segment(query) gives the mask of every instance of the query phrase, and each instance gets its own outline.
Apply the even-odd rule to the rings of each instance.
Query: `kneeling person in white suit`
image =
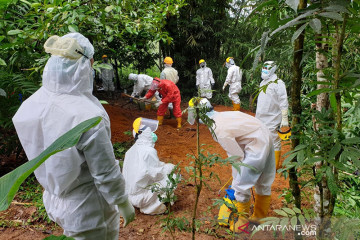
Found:
[[[141,213],[153,215],[165,213],[167,207],[158,200],[157,193],[152,193],[149,186],[155,183],[159,183],[164,186],[166,186],[167,176],[174,169],[174,164],[161,162],[158,157],[156,149],[154,148],[157,138],[154,132],[156,129],[145,126],[140,126],[140,129],[137,134],[137,139],[134,145],[126,152],[123,168],[123,173],[126,183],[126,188],[131,204],[135,207],[139,208]]]

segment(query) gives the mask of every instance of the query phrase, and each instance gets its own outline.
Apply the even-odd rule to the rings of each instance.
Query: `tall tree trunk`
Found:
[[[296,137],[292,140],[291,144],[293,149],[301,143],[299,137],[300,133],[300,129],[297,127],[300,123],[300,119],[302,111],[301,102],[301,96],[302,74],[302,69],[301,62],[303,55],[303,51],[305,35],[305,31],[303,31],[294,42],[293,68],[293,72],[291,90],[291,100],[292,98],[291,106],[293,115],[292,120],[292,134]],[[294,167],[289,170],[289,182],[292,193],[295,199],[295,204],[297,208],[301,209],[301,194],[297,175],[297,171]],[[305,9],[307,5],[307,0],[300,0],[298,8],[300,10]],[[302,239],[300,231],[295,230],[294,235],[295,239]],[[298,161],[295,157],[292,161]],[[301,26],[297,26],[297,30],[298,28]]]
[[[325,175],[323,175],[322,179],[315,188],[314,199],[315,201],[314,210],[316,214],[316,223],[321,227],[321,219],[323,219],[324,213],[328,212],[329,204],[330,192],[327,186],[327,180]],[[325,83],[329,81],[325,77],[323,70],[328,67],[328,59],[326,54],[328,50],[328,45],[324,43],[328,39],[324,39],[320,36],[323,34],[316,35],[317,44],[316,42],[316,69],[318,70],[317,75],[317,82],[323,82]],[[328,93],[322,93],[317,96],[316,109],[318,111],[322,111],[322,109],[329,109],[329,98]],[[315,164],[314,177],[315,177],[321,167],[323,166],[324,162],[320,161]],[[313,117],[314,128],[316,132],[321,128],[320,124],[316,122],[315,117]],[[318,84],[316,89],[328,88],[328,85],[324,84]]]
[[[329,187],[327,183],[326,179],[324,179],[320,187],[322,187],[321,195],[322,205],[320,211],[320,221],[319,236],[321,239],[326,238],[331,238],[332,234],[331,229],[331,223],[330,219],[333,214],[335,206],[336,200],[336,193],[330,191]],[[347,20],[347,15],[345,12],[342,26],[337,23],[335,25],[334,41],[332,51],[332,58],[333,62],[332,66],[334,69],[334,80],[333,89],[338,90],[340,86],[341,64],[342,49],[345,36],[345,31]],[[342,130],[342,120],[341,97],[341,93],[336,91],[335,95],[336,107],[334,115],[335,125],[334,127],[340,134]],[[336,168],[332,166],[332,173],[334,176],[336,183],[338,179],[338,173]],[[339,161],[341,150],[335,157],[334,161]]]
[[[292,127],[293,125],[292,134],[295,136],[299,136],[300,132],[296,126],[300,123],[300,117],[302,112],[301,103],[301,96],[302,74],[302,69],[301,62],[303,55],[303,50],[305,35],[303,31],[295,41],[294,46],[293,67],[293,71],[291,91],[291,97],[292,101],[291,106],[293,115],[292,120]],[[295,203],[296,207],[301,208],[301,196],[300,189],[298,181],[296,169],[292,167],[289,171],[290,186],[292,190],[292,193],[295,199]],[[298,8],[300,10],[306,8],[307,4],[307,0],[300,0]],[[300,144],[299,138],[292,139],[292,149],[293,149]],[[296,159],[292,160],[296,162]]]

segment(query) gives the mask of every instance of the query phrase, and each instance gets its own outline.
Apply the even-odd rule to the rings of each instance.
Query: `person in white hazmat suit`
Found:
[[[197,70],[196,75],[196,85],[199,90],[200,88],[200,93],[201,97],[206,97],[207,99],[211,99],[212,97],[212,92],[211,90],[215,83],[212,72],[210,68],[206,66],[206,63],[204,59],[201,59],[199,62],[200,68]]]
[[[115,76],[114,74],[114,70],[112,64],[109,63],[107,55],[103,55],[102,57],[103,61],[103,64],[107,65],[110,68],[101,68],[100,77],[102,80],[102,85],[104,90],[107,91],[114,92],[115,88],[113,80]]]
[[[154,78],[145,74],[138,74],[130,73],[129,76],[129,80],[130,80],[134,81],[134,85],[132,94],[130,95],[133,97],[141,97],[143,91],[147,92],[150,88],[151,84]]]
[[[287,96],[286,87],[283,81],[279,79],[275,73],[277,67],[273,61],[268,61],[264,63],[262,71],[261,78],[264,80],[260,83],[260,87],[267,85],[266,92],[262,91],[259,93],[257,103],[256,115],[255,117],[263,122],[267,126],[271,133],[272,138],[274,143],[275,154],[276,168],[279,168],[281,152],[281,141],[278,135],[278,129],[284,127],[289,127],[288,118],[288,100]]]
[[[247,114],[237,111],[218,112],[213,110],[213,108],[208,100],[204,98],[197,104],[189,102],[188,122],[193,125],[195,117],[194,105],[202,108],[206,107],[207,111],[206,115],[215,122],[214,136],[214,140],[217,141],[226,152],[229,157],[233,156],[237,156],[239,161],[250,166],[254,167],[257,171],[241,165],[239,173],[233,166],[232,171],[233,180],[232,187],[235,191],[235,206],[239,213],[249,213],[250,207],[251,188],[255,186],[256,191],[254,212],[250,219],[252,221],[258,221],[266,216],[270,207],[271,193],[271,186],[275,177],[275,164],[273,144],[268,128],[259,120]],[[241,227],[249,221],[246,217],[239,217],[234,229],[234,219],[229,219],[230,230],[239,232]],[[218,216],[226,219],[230,216]]]
[[[152,83],[153,79],[152,77],[145,74],[138,74],[130,73],[129,76],[129,80],[130,80],[134,81],[134,85],[132,94],[131,95],[132,97],[136,97],[138,98],[142,96],[143,91],[147,92],[149,90]],[[155,105],[157,108],[159,105],[159,103],[161,99],[158,92],[156,92],[155,95],[157,102]],[[151,108],[151,104],[145,103],[146,104],[145,106],[146,110],[150,110]]]
[[[93,79],[91,69],[93,59],[94,49],[89,40],[79,33],[71,33],[62,37],[52,36],[45,43],[45,51],[52,55],[47,62],[43,72],[42,87],[23,103],[13,118],[13,122],[22,145],[29,160],[36,157],[59,137],[83,121],[100,115],[103,119],[99,124],[82,135],[77,145],[52,156],[35,170],[35,176],[44,189],[43,196],[43,202],[49,218],[61,226],[64,230],[64,234],[77,240],[81,239],[106,239],[117,240],[119,236],[120,215],[125,219],[125,226],[134,219],[135,212],[125,192],[125,182],[120,170],[119,164],[114,155],[112,144],[110,140],[110,123],[108,115],[98,100],[92,95]]]
[[[242,75],[242,71],[239,67],[235,65],[234,59],[232,57],[228,57],[226,60],[225,65],[228,69],[227,74],[227,76],[223,86],[223,90],[224,92],[226,86],[229,85],[229,92],[228,97],[232,100],[233,106],[233,110],[235,111],[239,111],[241,102],[240,101],[239,94],[242,88],[241,85]]]
[[[156,149],[154,148],[157,137],[153,131],[156,131],[157,127],[157,120],[139,118],[134,121],[134,132],[136,140],[135,144],[126,152],[123,167],[123,173],[126,184],[126,189],[129,195],[129,199],[132,205],[140,209],[140,212],[152,215],[165,213],[167,207],[162,203],[159,200],[156,192],[153,193],[148,187],[152,184],[159,183],[163,186],[167,186],[167,175],[170,174],[174,167],[174,164],[161,162],[158,157]],[[135,123],[142,120],[142,123],[138,124]]]
[[[160,79],[164,79],[172,81],[175,84],[177,84],[179,80],[178,71],[174,68],[172,67],[173,63],[173,59],[170,57],[165,57],[164,62],[164,68],[162,72],[160,74]],[[170,118],[174,118],[173,111],[173,104],[171,103],[169,103],[168,108],[170,112]]]

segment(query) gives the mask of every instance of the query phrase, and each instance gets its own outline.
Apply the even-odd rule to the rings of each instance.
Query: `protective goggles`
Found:
[[[265,67],[264,65],[262,69],[265,70],[269,70],[273,67],[270,65],[266,65]]]

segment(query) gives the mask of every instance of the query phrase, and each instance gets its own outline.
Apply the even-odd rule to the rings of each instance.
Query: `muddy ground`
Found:
[[[183,126],[180,130],[176,129],[176,119],[164,119],[164,125],[157,129],[158,140],[155,147],[161,161],[176,164],[180,163],[181,173],[185,181],[189,176],[184,168],[191,161],[186,154],[196,153],[196,134],[195,127],[186,123],[186,113],[183,117]],[[29,240],[39,240],[51,235],[62,235],[62,229],[54,224],[47,224],[39,222],[31,223],[31,216],[34,210],[33,206],[27,206],[15,202],[7,211],[0,213],[0,223],[11,222],[11,227],[7,224],[0,225],[0,240],[10,239]],[[231,178],[231,166],[216,166],[208,170],[217,174],[221,182],[214,178],[208,181],[209,188],[203,188],[198,208],[198,217],[203,223],[196,235],[196,239],[206,239],[231,238],[225,228],[216,226],[215,221],[218,211],[218,207],[213,205],[215,199],[219,199],[218,190]],[[132,123],[138,117],[143,117],[156,119],[156,110],[144,111],[135,103],[126,104],[129,99],[119,98],[115,101],[108,101],[111,103],[104,106],[111,119],[112,141],[117,142],[131,141],[132,137],[123,133],[132,130]],[[136,209],[136,219],[125,228],[120,229],[119,239],[134,239],[138,240],[147,239],[171,239],[169,232],[163,232],[160,221],[165,215],[155,216],[143,215]],[[190,223],[195,197],[195,186],[189,182],[184,181],[177,187],[176,194],[178,199],[173,206],[174,217],[186,217]],[[287,180],[278,174],[272,187],[272,199],[269,216],[277,216],[273,210],[284,207],[285,200],[281,195],[289,186]],[[212,138],[208,129],[204,126],[200,126],[200,142],[213,147],[209,150],[214,153],[219,153],[221,157],[226,158],[226,152]],[[273,232],[258,232],[252,239],[273,239]],[[191,233],[176,231],[175,235],[176,239],[191,239]],[[216,111],[229,111],[231,107],[214,105]],[[250,239],[250,234],[242,233],[235,238],[239,239]],[[283,153],[289,150],[289,145],[283,145]],[[289,233],[285,235],[285,239],[292,239],[293,235]],[[181,109],[187,108],[185,102]],[[253,115],[253,113],[241,109],[247,113]],[[225,195],[223,190],[221,196]]]

